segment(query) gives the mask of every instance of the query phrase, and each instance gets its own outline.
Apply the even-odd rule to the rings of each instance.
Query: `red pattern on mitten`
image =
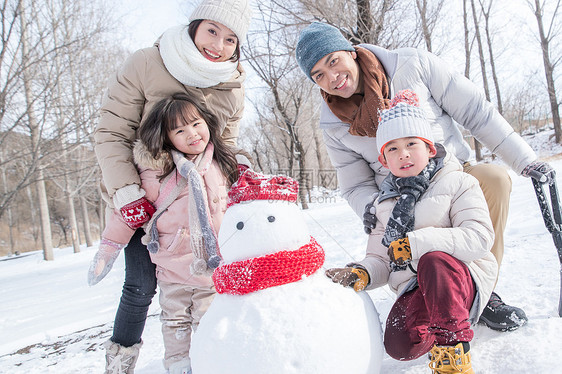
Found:
[[[156,210],[154,207],[146,198],[143,197],[139,199],[128,204],[124,206],[120,209],[121,214],[124,220],[129,227],[133,229],[137,229],[141,227],[145,223],[149,220]]]

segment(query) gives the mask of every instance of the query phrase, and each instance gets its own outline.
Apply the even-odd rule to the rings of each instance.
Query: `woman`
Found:
[[[155,208],[145,197],[145,192],[140,187],[140,177],[133,162],[132,149],[144,117],[159,100],[177,93],[185,93],[213,113],[221,124],[221,137],[228,146],[235,147],[238,134],[238,125],[243,112],[244,102],[243,84],[245,73],[238,61],[240,55],[239,46],[248,30],[251,13],[248,0],[203,0],[191,15],[189,25],[174,27],[166,31],[154,46],[136,51],[125,63],[110,81],[107,94],[102,105],[100,121],[94,135],[96,153],[103,177],[102,192],[111,209],[119,211],[129,226],[137,230],[125,249],[126,275],[121,299],[114,323],[113,335],[106,344],[106,373],[132,373],[142,344],[141,337],[150,303],[156,291],[155,267],[150,260],[149,253],[139,239],[145,234],[140,227],[149,220]],[[101,267],[112,265],[112,259],[96,256],[105,262]]]

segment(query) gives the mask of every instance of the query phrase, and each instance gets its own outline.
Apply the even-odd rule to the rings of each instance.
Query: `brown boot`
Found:
[[[461,342],[455,346],[434,346],[429,353],[429,357],[430,361],[429,366],[433,374],[474,374],[474,370],[472,369],[471,362],[470,352],[464,352],[463,344]]]
[[[140,347],[142,346],[142,341],[130,347],[125,347],[109,340],[104,343],[104,347],[106,350],[106,365],[105,374],[134,374],[134,370],[139,354]]]

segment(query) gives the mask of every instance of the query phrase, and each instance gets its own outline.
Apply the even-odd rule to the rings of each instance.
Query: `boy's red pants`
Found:
[[[466,264],[444,252],[430,252],[420,258],[417,271],[418,287],[400,296],[394,304],[387,319],[384,337],[385,349],[390,356],[399,360],[410,360],[415,359],[430,351],[433,345],[455,345],[460,342],[468,342],[472,340],[473,334],[469,320],[469,313],[476,294],[476,288]]]

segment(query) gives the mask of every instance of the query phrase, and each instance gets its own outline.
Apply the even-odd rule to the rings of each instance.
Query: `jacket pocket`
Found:
[[[175,253],[181,248],[188,236],[188,229],[184,227],[180,227],[176,232],[175,236],[171,243],[170,244],[166,249],[166,251],[170,252]]]

